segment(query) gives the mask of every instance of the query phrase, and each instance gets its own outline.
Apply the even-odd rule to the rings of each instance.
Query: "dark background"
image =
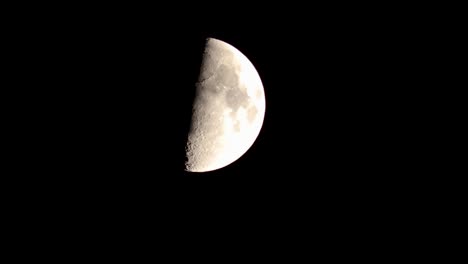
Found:
[[[5,183],[5,189],[13,190],[10,200],[24,229],[43,233],[37,238],[51,237],[49,230],[57,230],[59,241],[80,236],[86,245],[103,241],[158,241],[162,233],[170,233],[161,242],[178,250],[180,243],[205,246],[200,240],[207,238],[219,248],[231,248],[220,242],[236,238],[256,252],[261,244],[271,249],[292,247],[296,251],[309,252],[308,240],[332,252],[336,256],[336,243],[342,243],[344,248],[372,251],[376,241],[396,236],[399,245],[408,239],[407,229],[416,230],[422,222],[411,218],[427,199],[416,191],[423,188],[416,151],[430,148],[429,144],[414,145],[423,135],[414,130],[426,110],[414,103],[425,100],[415,87],[419,87],[418,66],[429,56],[418,56],[425,47],[416,40],[424,22],[411,20],[413,12],[405,7],[395,12],[389,7],[343,5],[279,6],[272,9],[253,10],[251,5],[236,4],[243,12],[229,8],[217,12],[178,7],[172,10],[159,7],[127,6],[113,4],[107,6],[27,7],[20,8],[22,15],[9,19],[9,25],[20,26],[9,40],[15,47],[8,51],[15,59],[9,68],[16,72],[12,86],[19,99],[9,111],[21,114],[12,128],[15,132],[14,151],[10,156],[16,158],[11,179],[19,183],[16,189]],[[266,114],[262,129],[254,144],[245,155],[227,167],[209,173],[189,173],[184,171],[185,148],[195,87],[205,41],[209,37],[220,39],[239,49],[255,66],[263,82],[266,98]],[[362,247],[355,241],[362,239],[369,242]],[[144,239],[124,239],[132,236]]]
[[[195,2],[198,10],[181,3],[175,8],[111,4],[66,5],[24,4],[15,13],[5,8],[5,28],[13,33],[1,40],[10,46],[3,51],[14,59],[7,62],[2,76],[13,80],[4,86],[16,96],[2,96],[5,115],[15,121],[2,128],[15,134],[3,138],[14,147],[4,158],[2,165],[13,168],[2,175],[4,204],[13,210],[4,214],[15,225],[5,225],[21,243],[29,243],[43,254],[60,252],[73,257],[92,251],[118,257],[133,246],[140,251],[176,251],[173,256],[197,256],[183,247],[204,249],[194,253],[209,255],[218,251],[226,258],[246,252],[287,260],[305,253],[311,259],[323,254],[328,258],[366,256],[376,252],[380,257],[395,256],[395,251],[413,251],[419,240],[434,241],[429,220],[438,218],[433,206],[450,204],[441,201],[441,188],[427,188],[428,181],[438,183],[446,173],[428,177],[433,167],[423,154],[431,155],[433,138],[426,131],[436,131],[436,123],[425,129],[416,129],[424,118],[433,119],[424,104],[440,107],[439,102],[425,97],[431,90],[421,80],[431,81],[433,51],[426,45],[437,37],[417,41],[425,28],[430,34],[438,23],[429,26],[417,14],[435,15],[422,7],[358,4],[318,4],[268,3],[256,11],[252,4],[224,2],[213,6]],[[262,129],[252,148],[236,162],[219,170],[202,174],[184,172],[184,149],[191,116],[191,107],[206,37],[218,38],[236,47],[252,61],[261,77],[266,94],[266,114]],[[447,86],[438,84],[435,94]]]
[[[127,206],[131,208],[178,207],[199,208],[208,204],[211,212],[234,205],[255,212],[266,210],[308,214],[312,210],[334,214],[331,210],[338,207],[341,214],[361,209],[369,213],[396,199],[392,192],[405,193],[409,185],[402,164],[411,162],[410,150],[401,148],[402,137],[407,131],[393,123],[412,122],[409,118],[401,119],[403,108],[413,95],[406,88],[404,76],[411,73],[412,58],[405,55],[415,47],[410,40],[418,31],[407,25],[402,26],[391,12],[380,9],[372,13],[353,6],[353,13],[345,7],[317,7],[310,13],[295,11],[243,14],[243,19],[233,21],[231,15],[189,17],[176,13],[163,14],[140,8],[118,10],[93,8],[84,10],[70,9],[50,15],[37,15],[34,19],[26,21],[18,44],[26,66],[34,73],[27,78],[31,88],[25,94],[26,99],[34,102],[35,110],[28,112],[28,129],[22,132],[30,144],[26,155],[34,161],[28,167],[42,176],[26,181],[31,187],[46,186],[42,194],[65,200],[67,205],[87,203],[94,208]],[[266,94],[266,114],[262,129],[252,148],[237,161],[222,169],[206,173],[189,173],[184,171],[186,137],[190,123],[191,106],[205,41],[209,37],[220,39],[234,46],[249,58],[260,74]]]

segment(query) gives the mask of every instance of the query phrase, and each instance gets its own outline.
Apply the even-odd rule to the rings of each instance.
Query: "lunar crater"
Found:
[[[258,111],[257,107],[255,105],[251,105],[248,110],[247,117],[249,122],[252,123],[255,119],[257,115]]]
[[[231,89],[227,91],[225,98],[227,106],[236,111],[241,107],[245,107],[246,108],[250,103],[249,97],[246,91],[242,89]]]

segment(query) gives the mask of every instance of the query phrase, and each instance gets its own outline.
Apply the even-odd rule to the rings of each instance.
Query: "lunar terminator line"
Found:
[[[186,165],[186,171],[197,172],[204,172],[219,169],[228,165],[240,158],[253,144],[261,130],[265,113],[265,98],[263,86],[258,73],[252,63],[238,50],[232,46],[220,40],[209,38],[206,43],[201,66],[199,78],[196,84],[196,93],[193,108],[191,126],[188,137],[186,149],[187,160]]]

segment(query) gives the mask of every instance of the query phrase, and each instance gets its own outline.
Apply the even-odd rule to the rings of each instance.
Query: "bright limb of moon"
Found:
[[[186,148],[187,159],[186,166],[186,171],[199,172],[212,171],[226,166],[240,158],[254,143],[262,127],[265,113],[265,99],[263,86],[260,77],[253,64],[238,50],[232,46],[220,40],[209,38],[206,43],[199,79],[196,85],[196,94],[193,106],[192,121]]]

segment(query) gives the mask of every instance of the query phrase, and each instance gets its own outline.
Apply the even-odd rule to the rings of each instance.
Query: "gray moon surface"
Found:
[[[186,146],[186,157],[185,170],[192,172],[205,172],[220,169],[232,163],[245,154],[255,141],[262,127],[265,113],[265,100],[264,89],[260,77],[253,64],[237,49],[225,42],[209,37],[206,42],[199,77],[196,86],[195,98],[193,104],[191,125]]]

